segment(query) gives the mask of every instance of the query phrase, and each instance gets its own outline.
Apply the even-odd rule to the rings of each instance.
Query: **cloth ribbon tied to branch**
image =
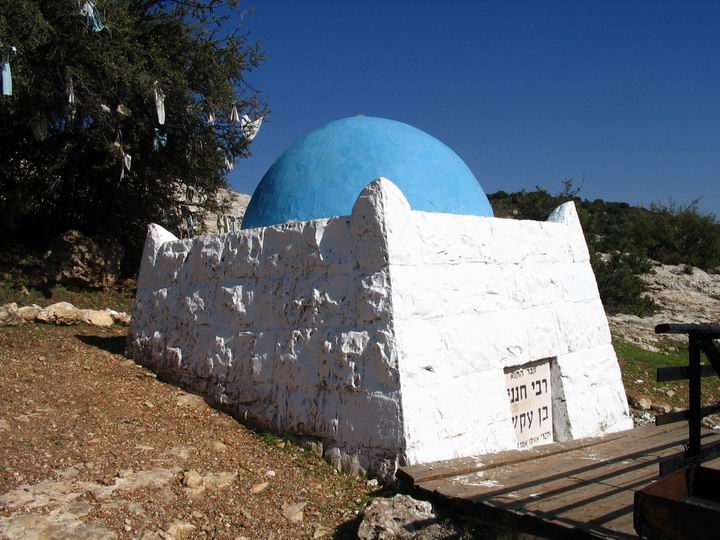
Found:
[[[241,122],[241,128],[244,136],[248,141],[252,141],[258,133],[261,127],[263,121],[263,117],[261,116],[254,121],[250,120],[249,115],[243,115]]]
[[[213,112],[214,111],[209,111],[207,115],[207,124],[210,125],[214,125],[215,121],[215,116]]]
[[[9,62],[6,61],[2,63],[2,94],[6,96],[11,96],[13,92],[12,85],[12,79],[11,70]]]
[[[157,128],[153,131],[155,131],[153,145],[153,151],[158,152],[161,147],[165,147],[167,144],[167,135],[163,133]]]
[[[8,57],[4,59],[0,59],[1,85],[2,87],[2,95],[9,96],[13,95],[12,75],[9,61],[9,57],[10,53],[17,53],[17,48],[11,45]],[[0,42],[0,47],[2,44]]]
[[[98,11],[94,3],[89,0],[85,0],[82,4],[81,10],[81,14],[85,16],[87,21],[93,32],[98,32],[102,31],[105,27],[102,22]]]
[[[132,158],[130,154],[126,154],[123,150],[123,156],[122,160],[121,169],[120,180],[122,181],[125,176],[125,171],[130,172],[132,162]]]
[[[235,105],[233,105],[230,115],[230,121],[233,122],[239,123],[241,122],[237,109]]]
[[[161,126],[165,124],[165,106],[164,108],[165,95],[159,85],[158,81],[155,81],[154,86],[154,95],[156,110],[158,118],[158,122]]]
[[[76,115],[76,100],[72,78],[69,77],[68,80],[67,92],[68,98],[68,107],[70,120],[74,120]]]

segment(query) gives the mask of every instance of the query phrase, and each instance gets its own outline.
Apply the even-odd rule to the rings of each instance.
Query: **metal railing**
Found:
[[[683,454],[663,460],[660,464],[660,475],[664,476],[680,468],[697,465],[720,455],[720,444],[701,448],[701,422],[703,418],[720,410],[720,403],[703,407],[701,395],[701,378],[720,374],[720,350],[713,340],[720,339],[720,325],[696,324],[660,324],[655,327],[655,334],[684,334],[688,335],[689,355],[689,366],[661,367],[657,369],[657,382],[689,380],[689,406],[687,410],[658,415],[655,421],[658,426],[680,421],[688,420],[689,438],[687,448]],[[701,360],[701,352],[707,357],[709,364],[703,364]]]

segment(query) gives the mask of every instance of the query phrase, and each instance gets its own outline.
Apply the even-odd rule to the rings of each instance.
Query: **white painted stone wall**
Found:
[[[553,357],[555,440],[565,440],[632,428],[621,376],[583,235],[573,202],[562,205],[544,222],[413,212],[401,192],[389,182],[385,189],[392,200],[393,212],[387,212],[394,328],[398,345],[406,456],[411,464],[516,448],[503,369]]]
[[[302,222],[180,241],[156,224],[150,227],[141,269],[128,347],[134,358],[225,405],[237,416],[271,430],[321,440],[326,458],[340,468],[391,476],[398,463],[417,463],[516,447],[502,369],[540,359],[553,358],[554,416],[556,439],[574,438],[632,427],[617,364],[582,233],[572,203],[559,207],[547,223],[414,212],[394,183],[379,178],[362,191],[350,216]]]

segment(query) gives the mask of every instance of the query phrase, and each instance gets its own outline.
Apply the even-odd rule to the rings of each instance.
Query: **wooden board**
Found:
[[[659,426],[647,426],[608,436],[562,443],[555,443],[537,448],[401,468],[397,476],[407,489],[427,498],[433,498],[455,507],[460,511],[504,527],[553,538],[636,538],[633,523],[633,493],[658,478],[658,464],[661,459],[683,452],[683,445],[687,443],[687,423]],[[705,430],[703,434],[703,444],[720,442],[720,432]],[[705,466],[720,468],[720,460],[714,460]]]

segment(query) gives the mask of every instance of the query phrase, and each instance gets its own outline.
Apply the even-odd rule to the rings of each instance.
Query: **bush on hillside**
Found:
[[[665,264],[683,264],[708,269],[720,266],[720,225],[713,216],[701,213],[695,203],[687,206],[663,206],[654,204],[648,209],[638,209],[633,218],[628,231],[630,240],[649,257]]]
[[[644,295],[647,289],[646,283],[638,276],[651,270],[649,262],[637,253],[616,251],[608,255],[602,256],[596,252],[591,252],[591,263],[596,279],[601,299],[606,311],[611,314],[618,313],[634,314],[641,317],[656,312],[657,306],[653,300]]]

